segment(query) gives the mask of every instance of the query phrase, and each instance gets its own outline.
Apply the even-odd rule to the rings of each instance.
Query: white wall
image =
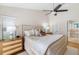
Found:
[[[34,10],[23,9],[19,8],[11,7],[0,6],[0,14],[3,15],[11,16],[16,18],[16,24],[20,24],[19,25],[23,24],[28,25],[32,25],[41,24],[45,22],[48,22],[48,16],[44,15],[42,12]]]
[[[10,16],[15,18],[15,21],[16,25],[22,25],[22,24],[25,25],[40,25],[46,22],[46,24],[49,20],[48,21],[48,16],[46,16],[43,12],[35,10],[30,10],[21,8],[11,7],[0,6],[0,16]],[[17,34],[22,34],[22,26],[20,26],[18,29],[19,33]],[[1,24],[3,19],[0,17],[0,24]]]
[[[68,9],[68,12],[64,12],[56,13],[59,15],[55,16],[54,17],[53,13],[49,15],[49,19],[50,19],[49,23],[51,26],[51,32],[52,30],[55,34],[56,32],[59,33],[63,33],[63,34],[68,32],[66,32],[67,30],[67,21],[70,20],[79,20],[79,4],[67,4],[61,8],[66,9]]]

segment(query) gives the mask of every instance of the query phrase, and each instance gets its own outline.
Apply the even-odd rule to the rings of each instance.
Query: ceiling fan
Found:
[[[55,12],[54,16],[57,16],[57,13],[60,12],[65,12],[69,10],[67,9],[59,9],[65,4],[63,3],[58,5],[52,10],[46,10],[44,11],[49,11],[49,13],[47,13],[47,15],[52,14],[50,13]],[[53,6],[54,8],[54,3]]]

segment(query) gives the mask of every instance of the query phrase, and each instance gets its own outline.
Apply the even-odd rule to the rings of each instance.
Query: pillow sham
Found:
[[[29,30],[24,32],[25,36],[41,36],[41,33],[36,29],[31,29],[33,30]]]
[[[24,32],[25,36],[34,36],[34,30],[28,30]]]
[[[26,36],[30,36],[30,32],[29,31],[25,31],[24,34]]]

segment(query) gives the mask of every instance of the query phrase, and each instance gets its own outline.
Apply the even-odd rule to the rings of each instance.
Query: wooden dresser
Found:
[[[20,37],[21,38],[17,38],[14,40],[8,41],[4,41],[0,42],[1,46],[0,46],[2,49],[1,48],[1,53],[0,54],[5,55],[10,55],[18,52],[22,50],[23,50],[22,42],[22,38]]]

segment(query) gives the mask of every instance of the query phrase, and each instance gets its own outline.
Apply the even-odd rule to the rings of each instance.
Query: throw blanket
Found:
[[[64,35],[56,34],[54,35],[50,35],[42,37],[35,38],[31,39],[31,43],[30,46],[32,51],[37,55],[44,55],[46,51],[51,44],[55,42],[63,36]],[[34,42],[33,43],[33,41],[34,41]]]

